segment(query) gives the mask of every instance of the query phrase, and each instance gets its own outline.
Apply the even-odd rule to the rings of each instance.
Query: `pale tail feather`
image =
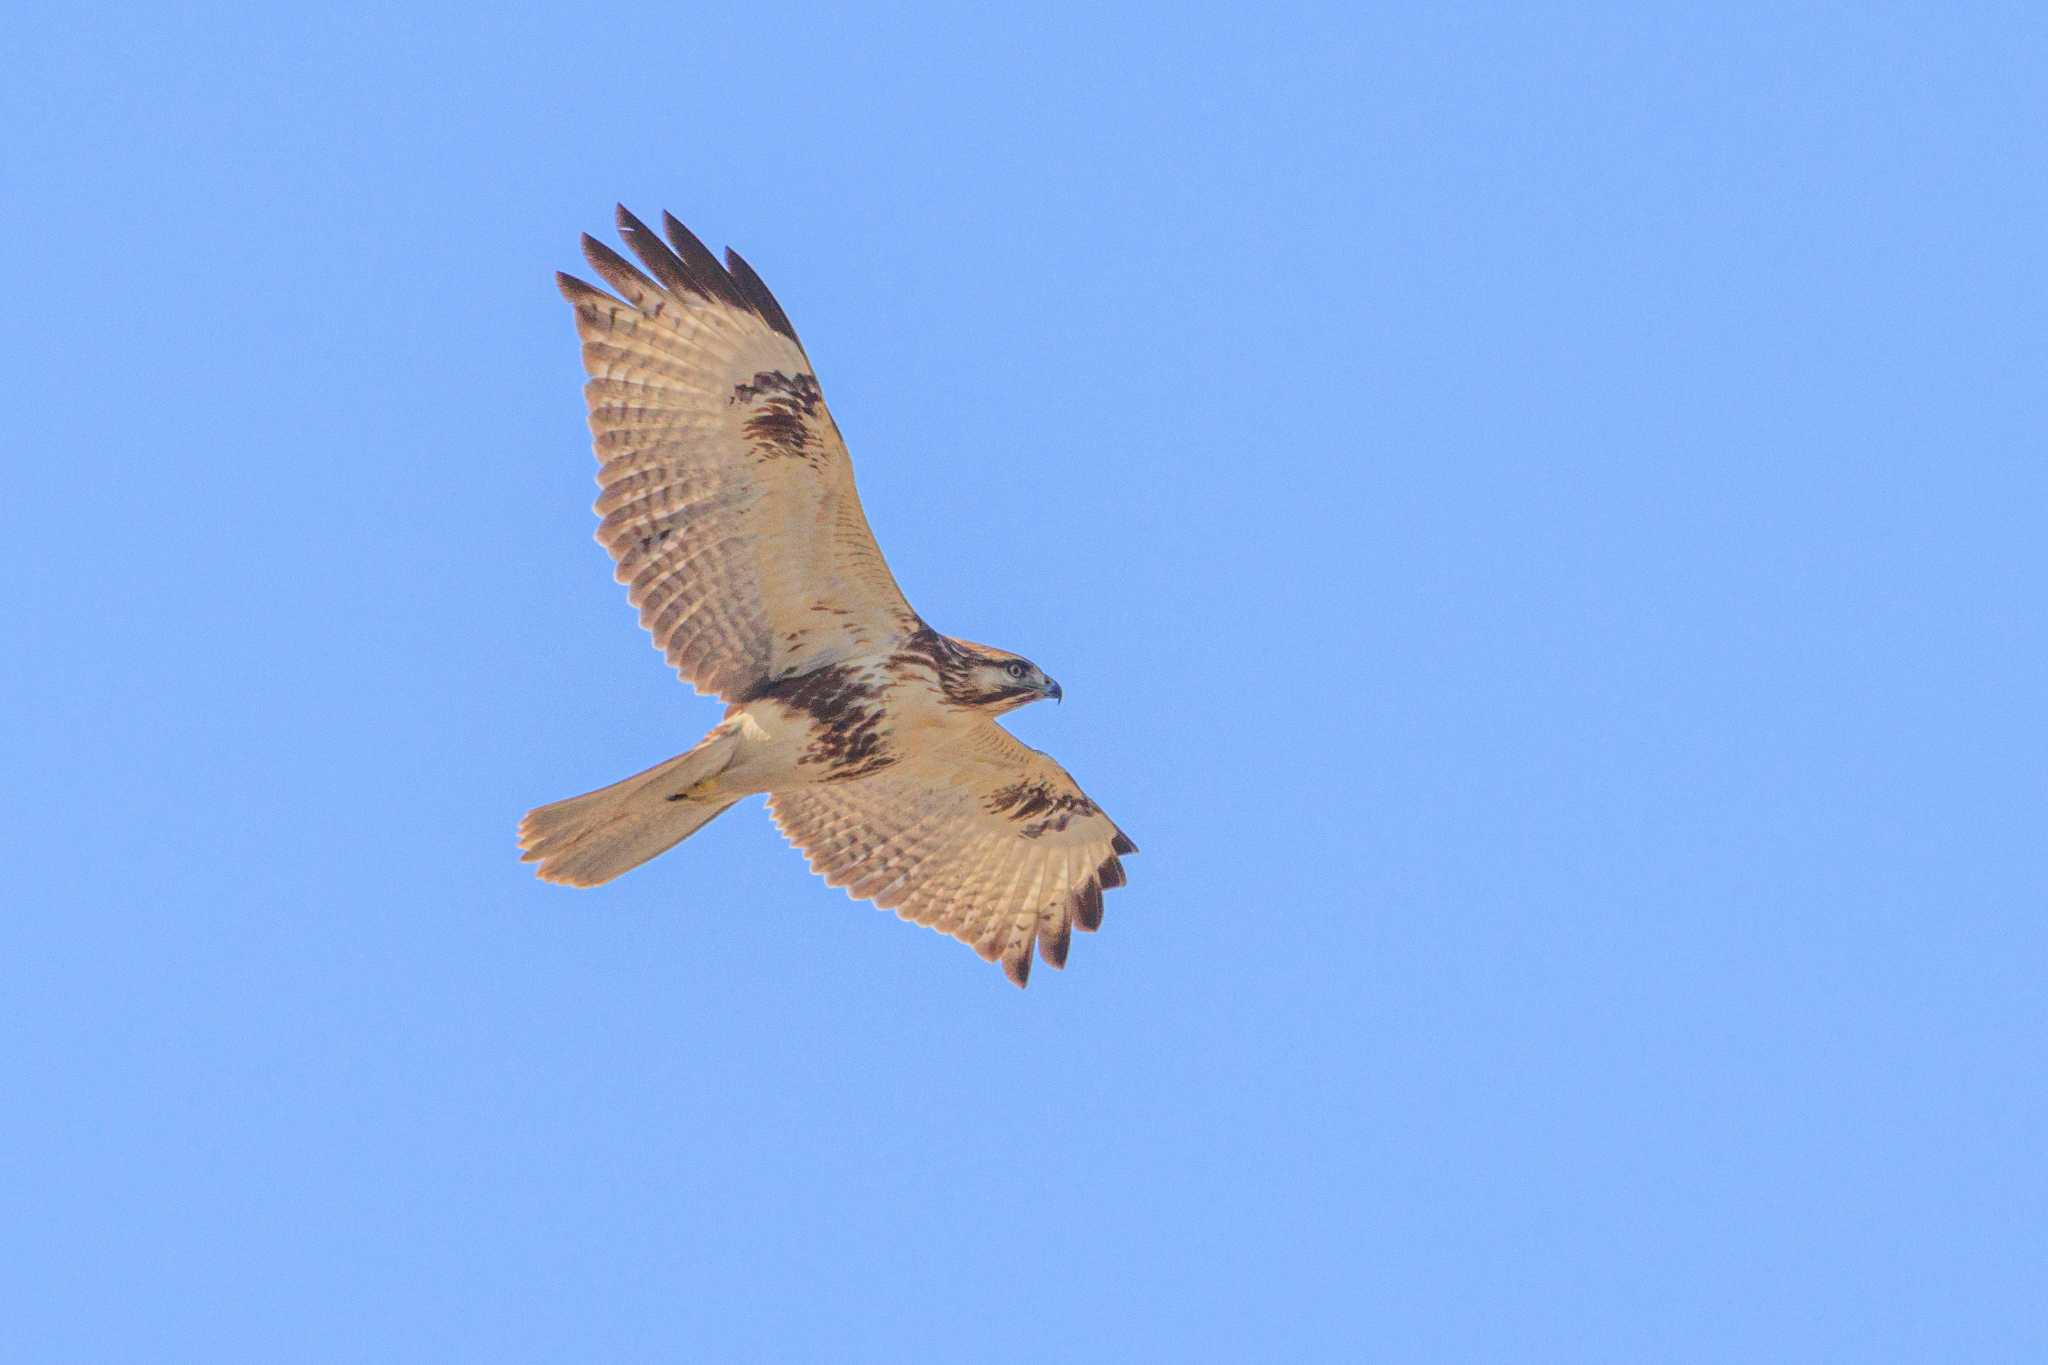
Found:
[[[691,751],[608,787],[531,810],[518,830],[523,861],[538,862],[537,875],[546,880],[578,886],[602,884],[670,849],[734,804],[738,797],[714,795],[704,799],[679,798],[679,793],[722,770],[731,759],[731,738],[721,726]]]

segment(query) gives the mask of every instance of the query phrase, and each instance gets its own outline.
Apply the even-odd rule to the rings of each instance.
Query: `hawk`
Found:
[[[598,535],[654,643],[686,682],[729,703],[723,719],[691,750],[611,786],[529,811],[519,829],[522,854],[545,880],[583,887],[604,883],[670,849],[747,795],[764,792],[780,830],[830,885],[957,939],[1025,986],[1034,956],[1062,968],[1073,931],[1100,927],[1103,891],[1125,884],[1121,858],[1137,847],[1053,759],[1013,738],[995,718],[1062,689],[1023,656],[938,633],[910,607],[874,539],[856,492],[850,458],[789,318],[750,266],[731,250],[723,263],[670,214],[659,236],[620,205],[617,230],[639,266],[585,234],[582,252],[613,293],[562,273],[556,282],[573,309],[588,381],[584,389],[599,471]]]

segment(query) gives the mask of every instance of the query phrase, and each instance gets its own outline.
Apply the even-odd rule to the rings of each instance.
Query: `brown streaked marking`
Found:
[[[985,798],[984,806],[992,814],[1008,814],[1013,821],[1025,822],[1018,831],[1023,837],[1036,839],[1049,832],[1064,831],[1075,817],[1095,814],[1099,808],[1088,797],[1077,791],[1055,793],[1047,781],[1027,779],[998,789]]]
[[[799,764],[821,764],[833,769],[830,775],[835,781],[870,775],[896,762],[895,756],[884,751],[881,729],[887,710],[880,704],[881,688],[857,665],[831,665],[797,676],[764,683],[750,690],[745,700],[769,699],[809,717],[815,728]]]
[[[1021,697],[1035,697],[1039,694],[1032,688],[1004,687],[988,692],[976,684],[972,675],[978,665],[1007,663],[1012,656],[991,653],[941,634],[920,620],[891,663],[915,661],[934,670],[944,698],[954,705],[979,709],[997,707]]]
[[[792,377],[780,371],[756,372],[752,380],[735,386],[727,406],[747,404],[756,409],[744,425],[762,459],[808,455],[812,444],[812,422],[823,399],[815,377],[807,372]]]

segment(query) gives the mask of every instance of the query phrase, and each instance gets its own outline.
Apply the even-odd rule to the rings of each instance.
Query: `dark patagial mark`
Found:
[[[780,371],[764,371],[734,388],[727,406],[746,404],[755,409],[744,425],[762,459],[808,455],[812,444],[812,419],[816,416],[823,397],[814,376],[805,372],[792,377]]]
[[[887,662],[892,672],[901,677],[915,670],[928,673],[950,701],[965,703],[948,684],[949,677],[963,679],[967,668],[962,652],[952,641],[921,621]]]
[[[1051,802],[1049,789],[1042,783],[1024,781],[1006,785],[995,790],[985,799],[984,806],[992,813],[1001,813],[1021,807],[1012,818],[1024,818],[1048,808]]]

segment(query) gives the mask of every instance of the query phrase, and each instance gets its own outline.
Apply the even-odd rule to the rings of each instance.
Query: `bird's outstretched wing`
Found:
[[[1051,758],[1022,744],[987,717],[964,717],[959,741],[915,756],[873,777],[776,793],[768,803],[782,831],[827,883],[964,942],[986,960],[1000,960],[1010,979],[1022,987],[1028,979],[1033,949],[1054,968],[1064,966],[1072,929],[1094,930],[1102,923],[1102,891],[1125,884],[1120,856],[1137,848]]]
[[[644,271],[589,236],[582,238],[585,256],[618,298],[566,274],[556,278],[574,310],[589,380],[585,389],[601,487],[599,535],[656,645],[685,680],[730,702],[764,685],[854,655],[883,649],[921,625],[894,580],[868,526],[856,492],[849,457],[791,324],[758,276],[730,250],[724,266],[676,219],[664,214],[665,241],[620,206],[618,229]]]

